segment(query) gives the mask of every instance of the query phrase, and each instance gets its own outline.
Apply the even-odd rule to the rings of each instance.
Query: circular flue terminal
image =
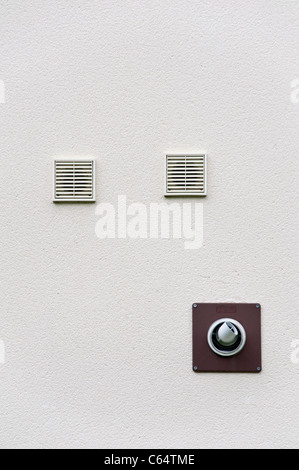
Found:
[[[246,342],[246,334],[245,330],[241,324],[237,321],[233,319],[227,318],[223,318],[214,322],[209,329],[207,338],[210,347],[216,354],[229,357],[238,354],[243,348]]]

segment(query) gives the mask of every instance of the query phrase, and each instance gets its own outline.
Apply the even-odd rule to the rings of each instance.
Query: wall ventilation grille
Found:
[[[95,190],[94,186],[95,178],[95,160],[54,160],[54,202],[90,202],[95,201]]]
[[[187,195],[194,196],[205,196],[207,193],[206,169],[207,165],[207,155],[166,155],[166,184],[165,195],[168,196]]]

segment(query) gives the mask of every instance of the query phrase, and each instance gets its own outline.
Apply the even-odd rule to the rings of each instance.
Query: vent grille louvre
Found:
[[[189,195],[206,196],[206,155],[166,155],[166,190],[165,195],[171,196],[172,195]]]
[[[94,176],[95,160],[54,160],[54,202],[70,202],[74,201],[85,202],[95,201],[94,188]]]

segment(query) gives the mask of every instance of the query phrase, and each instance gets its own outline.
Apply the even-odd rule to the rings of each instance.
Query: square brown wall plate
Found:
[[[253,372],[258,373],[262,371],[261,346],[261,308],[260,304],[254,303],[195,303],[193,306],[193,370],[196,372]]]

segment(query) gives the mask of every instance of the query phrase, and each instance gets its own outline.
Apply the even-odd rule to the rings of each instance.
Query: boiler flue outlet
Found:
[[[221,318],[213,323],[210,327],[208,331],[207,339],[210,347],[215,353],[221,356],[232,356],[238,354],[242,350],[245,345],[246,341],[246,333],[244,328],[241,323],[236,320],[229,318]]]

